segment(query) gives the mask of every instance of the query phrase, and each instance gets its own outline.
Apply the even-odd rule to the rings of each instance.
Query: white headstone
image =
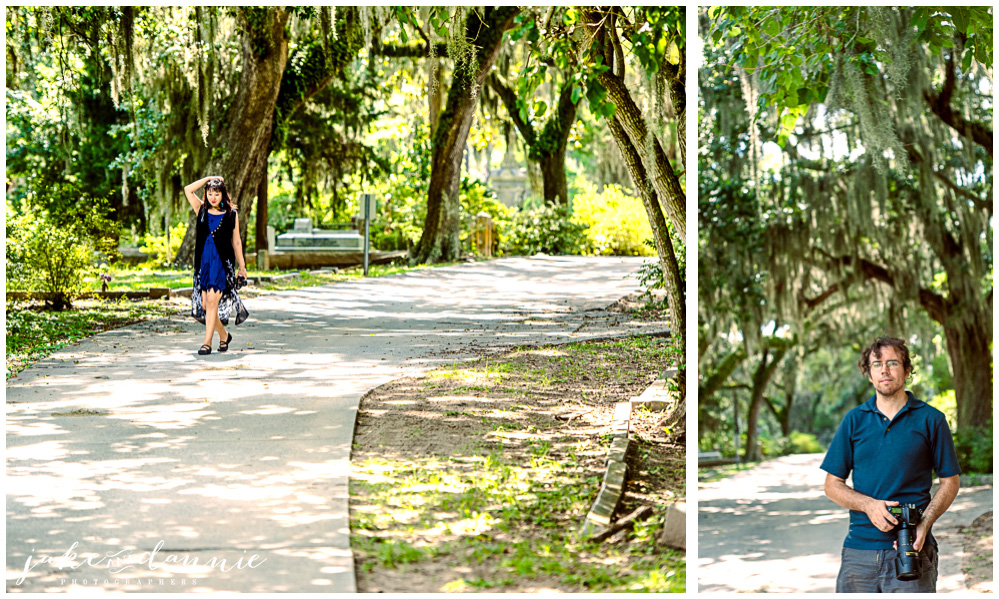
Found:
[[[293,230],[297,233],[312,233],[312,223],[310,218],[296,218],[294,221],[294,225]]]

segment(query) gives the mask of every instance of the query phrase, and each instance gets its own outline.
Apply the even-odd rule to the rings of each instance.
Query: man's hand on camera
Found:
[[[888,510],[888,506],[898,506],[898,501],[877,500],[872,498],[864,510],[875,527],[884,532],[888,532],[892,530],[897,523],[897,521]]]

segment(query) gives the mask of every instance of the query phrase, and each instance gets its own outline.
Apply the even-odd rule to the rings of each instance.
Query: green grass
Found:
[[[173,269],[159,268],[154,270],[135,268],[111,268],[104,271],[112,275],[112,279],[108,286],[109,291],[142,291],[153,287],[177,289],[189,288],[192,283],[192,271],[188,269]],[[313,274],[303,270],[296,276],[259,285],[258,289],[279,290],[293,289],[363,278],[363,269],[358,267],[342,271],[337,274],[330,273]],[[402,265],[373,265],[369,267],[369,278],[374,278],[399,274],[421,269],[454,265],[456,262],[427,265],[408,266]],[[248,277],[275,276],[288,273],[281,271],[265,271],[253,269],[248,271]],[[95,276],[86,279],[88,291],[97,291],[101,289],[100,279]]]
[[[550,445],[537,442],[527,463],[511,461],[495,451],[478,460],[419,458],[405,461],[385,458],[368,459],[351,478],[351,492],[357,505],[352,511],[351,529],[373,531],[387,539],[377,543],[366,534],[353,534],[354,549],[366,572],[377,566],[395,568],[409,559],[415,562],[432,558],[443,561],[452,569],[464,566],[477,566],[474,576],[457,574],[439,590],[502,589],[524,580],[557,578],[562,584],[599,592],[683,592],[685,588],[685,555],[674,552],[652,553],[652,540],[661,530],[662,518],[654,518],[635,527],[631,535],[646,542],[618,547],[582,542],[576,532],[596,493],[599,484],[571,463],[546,458]],[[618,567],[624,555],[632,555],[628,569]],[[382,543],[391,543],[392,550],[383,549]]]

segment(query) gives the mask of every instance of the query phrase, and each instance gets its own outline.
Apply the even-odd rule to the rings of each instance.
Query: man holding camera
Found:
[[[948,508],[958,493],[960,469],[945,416],[938,410],[917,399],[905,389],[905,382],[913,371],[908,349],[902,339],[883,337],[864,350],[858,366],[875,388],[875,396],[849,412],[837,430],[821,467],[826,473],[825,494],[836,503],[851,510],[849,532],[844,542],[841,567],[836,584],[836,592],[935,592],[937,575],[937,543],[930,531],[933,524]],[[940,487],[931,499],[932,470],[940,478]],[[845,483],[852,470],[853,489]]]

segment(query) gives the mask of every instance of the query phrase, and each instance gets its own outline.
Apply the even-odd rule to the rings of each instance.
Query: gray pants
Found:
[[[878,550],[863,550],[843,547],[841,568],[837,578],[836,593],[936,593],[936,586],[938,559],[937,548],[927,543],[920,552],[921,569],[922,574],[920,579],[911,581],[900,581],[896,579],[895,559],[896,549]]]

